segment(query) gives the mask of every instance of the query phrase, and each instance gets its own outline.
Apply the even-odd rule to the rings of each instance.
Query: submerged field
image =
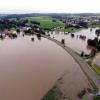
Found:
[[[69,98],[77,100],[77,95],[81,90],[85,88],[89,88],[90,86],[89,82],[84,74],[80,68],[80,67],[70,55],[60,47],[54,43],[46,39],[42,38],[39,41],[34,35],[34,40],[32,43],[31,38],[32,37],[26,36],[24,37],[17,37],[19,38],[13,40],[9,39],[6,39],[2,41],[0,41],[1,42],[0,51],[0,100],[41,100],[41,99],[47,92],[50,89],[55,85],[55,83],[60,86],[62,93]],[[59,84],[58,80],[61,81],[62,85],[60,84]],[[62,78],[61,80],[58,78]]]
[[[9,98],[9,100],[29,100],[27,99],[33,100],[33,99],[37,100],[41,100],[41,98],[44,100],[61,100],[65,98],[66,100],[66,98],[70,100],[79,100],[78,94],[83,90],[88,88],[91,89],[91,85],[88,79],[84,74],[80,67],[72,57],[60,47],[54,43],[42,37],[40,39],[35,36],[27,36],[24,34],[22,38],[23,31],[22,34],[19,34],[17,39],[10,39],[6,38],[4,41],[0,40],[1,44],[0,61],[0,82],[1,80],[0,86],[1,90],[0,91],[0,99],[5,99]],[[62,39],[66,40],[65,41],[65,45],[67,45],[80,54],[83,49],[85,53],[90,53],[90,49],[87,46],[87,39],[91,37],[92,38],[96,37],[95,36],[95,28],[91,33],[90,29],[85,29],[81,31],[77,32],[75,31],[81,30],[74,27],[68,27],[65,29],[65,24],[57,19],[56,19],[49,17],[43,16],[39,16],[41,17],[26,17],[24,18],[29,20],[27,24],[33,25],[37,25],[35,24],[30,21],[35,21],[40,22],[40,26],[38,23],[37,26],[38,26],[44,29],[47,28],[53,28],[51,29],[53,30],[49,31],[46,30],[46,34],[51,37],[61,42]],[[87,36],[86,40],[84,40],[80,39],[79,35],[85,35]],[[97,65],[96,67],[96,73],[99,73],[98,68],[100,69]],[[84,96],[88,99],[85,100],[92,100],[86,95]],[[51,99],[56,97],[54,96],[57,95],[57,99]],[[72,34],[70,33],[75,32]],[[74,35],[74,37],[71,36]]]

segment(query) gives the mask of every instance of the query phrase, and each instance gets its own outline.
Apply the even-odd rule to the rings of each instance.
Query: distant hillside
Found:
[[[45,16],[48,16],[56,18],[64,17],[69,16],[78,16],[82,17],[95,16],[100,16],[100,14],[98,13],[32,13],[30,14],[8,14],[10,15],[6,14],[2,14],[0,15],[1,17],[10,18],[17,18],[15,17],[19,18],[30,17]]]
[[[8,14],[0,14],[0,17],[4,17],[9,15]]]

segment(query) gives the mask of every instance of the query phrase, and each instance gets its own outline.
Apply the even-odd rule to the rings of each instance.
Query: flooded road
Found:
[[[48,40],[43,38],[40,40],[39,40],[35,37],[34,36],[35,39],[32,43],[31,38],[32,37],[26,36],[24,37],[17,37],[19,38],[13,40],[9,39],[6,39],[2,41],[0,41],[0,100],[41,100],[41,99],[46,92],[52,87],[60,76],[64,73],[66,73],[66,83],[65,81],[66,85],[62,88],[66,89],[66,93],[70,96],[74,98],[77,94],[80,91],[84,88],[86,88],[90,86],[88,81],[84,74],[81,70],[80,67],[69,54],[60,47],[54,43]]]

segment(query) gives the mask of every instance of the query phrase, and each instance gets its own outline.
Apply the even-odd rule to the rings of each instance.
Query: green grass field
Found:
[[[100,100],[100,97],[94,97],[94,99],[92,100]]]
[[[29,20],[29,22],[32,21],[36,21],[40,22],[39,28],[40,27],[44,29],[47,28],[59,27],[61,27],[59,26],[64,27],[64,23],[56,19],[56,22],[51,21],[55,18],[52,18],[48,16],[41,16],[37,17],[27,17],[25,18]],[[70,32],[71,33],[81,30],[74,27],[69,27],[65,29],[56,29],[56,31],[66,32]]]
[[[87,62],[91,68],[96,74],[99,78],[100,76],[100,66],[96,65],[97,64],[92,64],[92,62],[91,61],[87,61]]]
[[[83,28],[78,29],[74,27],[69,27],[65,29],[57,29],[57,31],[66,32],[73,33],[81,30]]]
[[[40,27],[43,28],[50,28],[60,26],[64,26],[64,24],[60,21],[57,20],[56,22],[51,21],[53,20],[53,18],[45,16],[40,16],[38,17],[26,17],[26,19],[28,19],[30,21],[36,21],[40,22]]]

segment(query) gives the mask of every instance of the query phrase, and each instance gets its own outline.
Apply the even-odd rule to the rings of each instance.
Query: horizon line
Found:
[[[27,13],[29,12],[19,13],[9,13],[3,12],[1,13],[0,11],[0,14],[9,14],[7,15],[16,14],[100,14],[100,12],[31,12]]]

